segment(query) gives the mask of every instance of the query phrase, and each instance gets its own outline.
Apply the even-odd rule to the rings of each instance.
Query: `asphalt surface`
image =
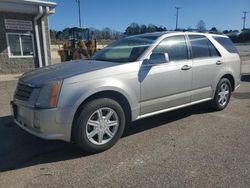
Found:
[[[0,93],[1,97],[0,110],[0,187],[6,188],[13,187],[125,187],[240,187],[250,187],[250,70],[244,68],[244,74],[240,88],[233,94],[230,104],[224,111],[216,112],[211,111],[206,103],[159,115],[136,122],[129,126],[121,140],[110,150],[94,155],[87,155],[73,145],[58,141],[46,141],[30,135],[19,128],[13,123],[13,119],[9,112],[8,101],[11,97],[15,82],[0,82]]]

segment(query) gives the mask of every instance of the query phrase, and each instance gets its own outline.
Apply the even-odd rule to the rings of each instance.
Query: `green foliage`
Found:
[[[230,39],[235,43],[239,42],[238,37],[239,36],[235,33],[229,33],[231,34],[227,34]]]
[[[216,34],[220,34],[220,30],[219,32],[216,27],[212,27],[209,31],[211,33]]]
[[[250,42],[250,29],[246,29],[242,30],[242,31],[240,34],[238,30],[224,30],[223,33],[227,35],[234,43],[241,43]]]
[[[92,28],[89,29],[90,38],[94,38],[100,40],[105,39],[112,40],[116,40],[121,38],[125,35],[127,36],[141,34],[146,33],[157,32],[168,31],[165,27],[153,25],[154,24],[150,24],[147,26],[144,24],[140,25],[136,23],[131,23],[126,29],[124,33],[115,30],[111,30],[111,29],[107,27],[101,30]],[[240,32],[237,30],[224,30],[222,33],[230,37],[230,39],[235,43],[241,42],[240,43],[250,42],[250,29],[245,29]],[[70,35],[70,29],[72,28],[66,28],[62,31],[60,31],[50,30],[50,35],[52,43],[53,42],[59,41],[63,41],[69,39]],[[194,28],[189,27],[186,29],[178,29],[178,31],[196,31],[205,32],[206,30],[204,21],[200,20],[197,24],[197,29],[192,29]],[[212,27],[209,31],[211,33],[220,34],[221,32],[217,30],[217,28],[216,27]],[[74,29],[78,29],[80,28],[76,28]]]
[[[133,35],[141,34],[146,33],[158,32],[167,31],[167,29],[166,28],[161,26],[159,27],[155,25],[151,24],[150,23],[147,27],[145,24],[140,25],[136,23],[131,23],[126,29],[124,34],[128,36]]]
[[[239,34],[238,38],[238,42],[250,42],[250,29],[245,29]]]

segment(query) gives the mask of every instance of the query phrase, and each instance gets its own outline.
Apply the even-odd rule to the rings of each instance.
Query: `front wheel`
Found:
[[[212,101],[212,107],[216,110],[222,110],[226,108],[230,100],[231,96],[232,89],[230,81],[226,78],[222,78],[224,79],[221,79],[217,86],[214,98]]]
[[[89,102],[84,106],[77,119],[75,123],[73,133],[74,139],[78,145],[84,150],[90,153],[94,153],[103,151],[108,149],[114,145],[119,139],[122,135],[124,130],[126,121],[124,112],[120,104],[115,101],[111,99],[105,98],[101,98]]]

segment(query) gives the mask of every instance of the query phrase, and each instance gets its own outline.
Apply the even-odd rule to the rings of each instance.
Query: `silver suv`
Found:
[[[231,94],[240,84],[240,73],[241,65],[238,53],[228,36],[188,32],[167,32],[146,34],[129,37],[116,42],[100,51],[89,60],[72,61],[38,69],[24,74],[19,81],[12,104],[15,121],[20,127],[32,134],[45,139],[53,139],[76,142],[83,150],[90,152],[98,152],[106,150],[115,144],[122,135],[125,127],[129,123],[143,118],[192,105],[203,102],[208,101],[215,110],[222,110],[228,105]]]

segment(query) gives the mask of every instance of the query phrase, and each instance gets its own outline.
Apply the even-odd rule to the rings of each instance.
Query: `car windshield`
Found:
[[[120,63],[133,62],[137,60],[149,46],[151,46],[157,38],[156,36],[133,36],[135,37],[130,37],[122,39],[108,46],[97,53],[91,58],[92,60],[101,61],[107,61]]]

